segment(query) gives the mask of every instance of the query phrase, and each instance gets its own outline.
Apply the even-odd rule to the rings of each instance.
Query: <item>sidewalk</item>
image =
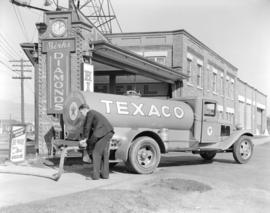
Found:
[[[252,141],[254,144],[254,146],[263,145],[261,144],[269,143],[270,141],[270,136],[255,136],[252,140]]]
[[[86,177],[89,177],[92,170],[92,164],[77,164],[65,166],[65,172],[57,182],[48,178],[51,175],[55,173],[58,165],[54,168],[45,166],[42,161],[33,158],[17,166],[11,163],[0,163],[0,171],[5,169],[14,170],[22,170],[26,173],[34,173],[31,175],[21,175],[0,173],[0,187],[1,191],[0,196],[0,207],[8,206],[23,203],[50,198],[91,189],[102,186],[120,183],[124,181],[129,181],[131,175],[124,172],[115,172],[110,173],[110,180],[104,180],[102,179],[98,181],[87,180]],[[257,146],[270,142],[270,137],[255,137],[252,141],[256,147]],[[144,178],[148,178],[151,176],[136,176],[136,179]],[[42,176],[42,178],[37,176]]]

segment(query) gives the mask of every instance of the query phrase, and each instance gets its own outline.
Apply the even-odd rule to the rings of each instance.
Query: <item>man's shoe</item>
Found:
[[[101,178],[97,177],[92,177],[92,180],[99,180]]]
[[[84,150],[83,155],[83,162],[87,163],[91,163],[92,162],[86,150]]]

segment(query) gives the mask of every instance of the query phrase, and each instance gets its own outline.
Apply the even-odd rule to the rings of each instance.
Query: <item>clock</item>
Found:
[[[59,37],[64,35],[66,31],[66,23],[62,20],[57,20],[53,22],[51,27],[52,31],[52,34],[55,36]]]

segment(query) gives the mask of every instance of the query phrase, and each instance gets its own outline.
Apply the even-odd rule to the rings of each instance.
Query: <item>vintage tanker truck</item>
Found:
[[[252,133],[246,130],[238,129],[228,124],[218,122],[217,107],[217,101],[198,97],[179,98],[164,100],[134,96],[129,96],[76,91],[70,94],[66,100],[64,108],[64,119],[66,135],[66,140],[79,140],[82,129],[83,118],[78,109],[81,104],[85,103],[89,105],[91,109],[97,110],[107,117],[114,127],[115,134],[111,141],[110,150],[110,163],[114,164],[120,161],[124,161],[130,171],[143,174],[152,173],[156,168],[160,161],[161,153],[174,152],[190,152],[194,154],[199,154],[204,160],[212,160],[218,152],[232,152],[236,162],[242,164],[248,162],[253,155]]]

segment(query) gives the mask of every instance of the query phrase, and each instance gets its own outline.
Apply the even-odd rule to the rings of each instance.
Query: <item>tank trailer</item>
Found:
[[[89,92],[76,91],[71,93],[65,101],[64,110],[64,120],[66,136],[66,140],[79,141],[82,130],[83,118],[78,109],[80,105],[84,103],[88,104],[90,108],[98,111],[108,118],[114,127],[115,133],[110,144],[110,164],[115,165],[117,162],[124,161],[130,171],[143,174],[152,173],[157,167],[160,162],[161,154],[171,152],[190,152],[194,154],[198,154],[204,159],[210,161],[220,152],[231,152],[236,162],[242,164],[248,162],[252,156],[253,152],[252,133],[249,131],[234,127],[230,124],[223,123],[219,122],[217,112],[217,101],[198,97],[179,98],[164,100],[134,96],[128,96]]]

